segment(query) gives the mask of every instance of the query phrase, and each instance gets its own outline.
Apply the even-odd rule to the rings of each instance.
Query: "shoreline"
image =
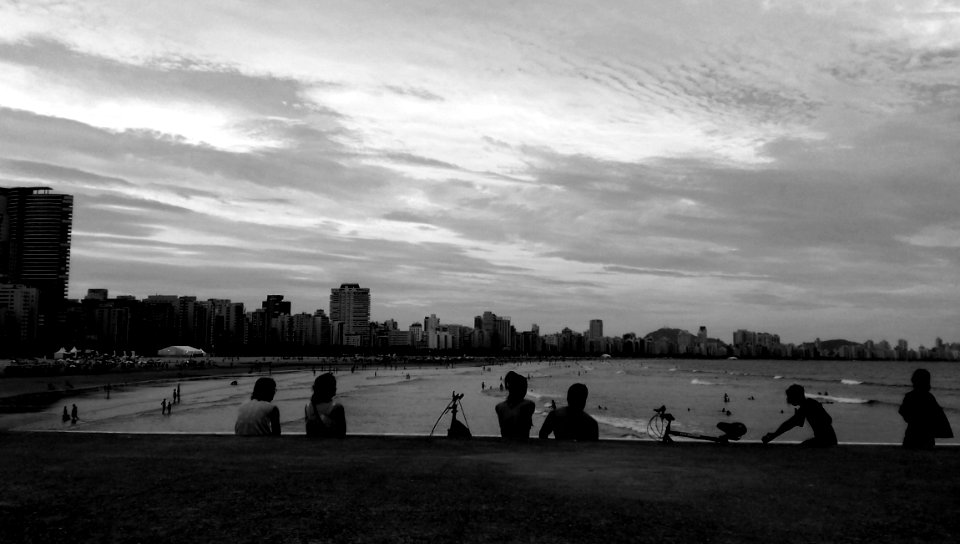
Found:
[[[19,430],[0,429],[0,434],[26,434],[39,433],[62,434],[161,436],[183,436],[202,437],[235,436],[234,431],[129,431],[49,429]],[[801,445],[803,440],[779,440],[764,445],[761,440],[742,440],[725,444],[718,444],[707,441],[678,437],[673,438],[675,444],[733,448],[748,446],[788,447]],[[446,439],[445,430],[431,435],[427,433],[347,433],[346,438],[369,439],[383,438],[388,439],[400,438],[423,439]],[[904,448],[900,442],[849,442],[839,441],[837,447],[857,447]],[[602,443],[638,443],[661,444],[660,441],[647,438],[607,437],[602,436],[597,442]],[[474,434],[465,441],[503,441],[502,436],[489,434]],[[278,439],[285,437],[307,437],[304,430],[290,431],[285,427],[282,434]],[[936,444],[934,450],[960,448],[960,443],[941,442]],[[528,442],[541,441],[533,432]],[[551,438],[542,440],[546,442],[556,440]]]
[[[948,475],[960,474],[960,458],[955,451],[914,451],[896,447],[843,446],[824,450],[808,450],[786,444],[769,445],[661,444],[637,441],[578,443],[534,440],[519,443],[487,438],[460,440],[421,437],[351,436],[341,440],[317,441],[294,435],[280,439],[213,436],[53,433],[0,433],[0,475],[9,490],[0,501],[0,539],[5,542],[206,541],[361,542],[698,542],[953,542],[960,533],[960,483]]]

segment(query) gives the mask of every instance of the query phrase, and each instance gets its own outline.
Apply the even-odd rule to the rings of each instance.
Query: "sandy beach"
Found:
[[[676,417],[674,430],[711,435],[718,421],[740,421],[748,427],[744,442],[758,442],[765,432],[775,429],[793,410],[785,401],[783,391],[789,383],[803,383],[830,413],[842,444],[900,444],[906,424],[897,412],[911,369],[902,365],[809,363],[767,361],[624,360],[502,361],[487,363],[439,364],[357,365],[347,360],[337,370],[338,399],[346,408],[349,434],[429,434],[455,391],[463,394],[461,419],[466,420],[474,436],[500,436],[493,407],[506,396],[499,388],[501,377],[512,369],[530,378],[527,396],[537,404],[533,433],[537,431],[553,403],[564,405],[566,389],[574,382],[584,382],[590,389],[587,410],[599,421],[601,437],[649,440],[646,429],[654,408],[665,404]],[[274,403],[279,407],[284,434],[303,432],[303,410],[315,376],[310,362],[280,361],[270,369],[250,367],[251,360],[204,369],[122,372],[68,376],[0,379],[0,431],[102,431],[132,433],[231,433],[238,407],[248,399],[257,378],[270,374],[279,385]],[[943,364],[933,369],[939,387],[935,393],[956,430],[958,426],[960,375],[955,367]],[[81,419],[75,424],[61,422],[62,409],[76,403]],[[180,386],[182,401],[164,416],[160,406]],[[802,441],[811,435],[806,426],[780,438],[785,441]],[[441,433],[448,424],[449,415],[438,422]],[[102,387],[109,382],[114,387],[109,398]],[[957,438],[937,441],[942,444],[958,444]],[[73,387],[65,390],[67,379]]]
[[[0,542],[536,542],[955,542],[960,535],[960,522],[955,514],[960,506],[960,456],[955,448],[916,452],[893,447],[842,446],[831,450],[811,451],[788,445],[664,444],[608,441],[580,444],[536,440],[519,444],[490,439],[459,441],[442,438],[349,437],[340,441],[314,442],[299,436],[267,438],[197,435],[45,433],[0,433],[0,478],[6,490],[0,502]]]

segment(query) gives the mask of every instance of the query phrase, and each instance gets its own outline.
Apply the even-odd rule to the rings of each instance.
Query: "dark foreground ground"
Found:
[[[792,446],[629,443],[567,444],[535,441],[516,445],[485,438],[461,442],[440,438],[350,437],[342,441],[313,442],[297,435],[277,439],[174,435],[87,435],[76,433],[0,434],[0,542],[158,542],[176,544],[191,542],[607,542],[959,542],[960,534],[960,448],[915,452],[892,447],[843,446],[829,451],[805,451]]]

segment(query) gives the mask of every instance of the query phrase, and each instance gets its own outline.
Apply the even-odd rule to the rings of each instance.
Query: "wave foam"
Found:
[[[814,398],[829,402],[841,404],[872,404],[877,401],[868,399],[837,397],[827,395],[807,394],[806,396],[810,398]]]
[[[862,383],[864,382],[850,379],[842,379],[841,378],[840,383],[847,385],[859,385],[864,384]]]

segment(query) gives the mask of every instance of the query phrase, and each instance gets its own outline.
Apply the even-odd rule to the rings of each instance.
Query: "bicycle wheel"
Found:
[[[656,414],[649,420],[647,428],[647,434],[653,439],[658,441],[662,440],[666,431],[667,425],[666,419],[660,414]]]

